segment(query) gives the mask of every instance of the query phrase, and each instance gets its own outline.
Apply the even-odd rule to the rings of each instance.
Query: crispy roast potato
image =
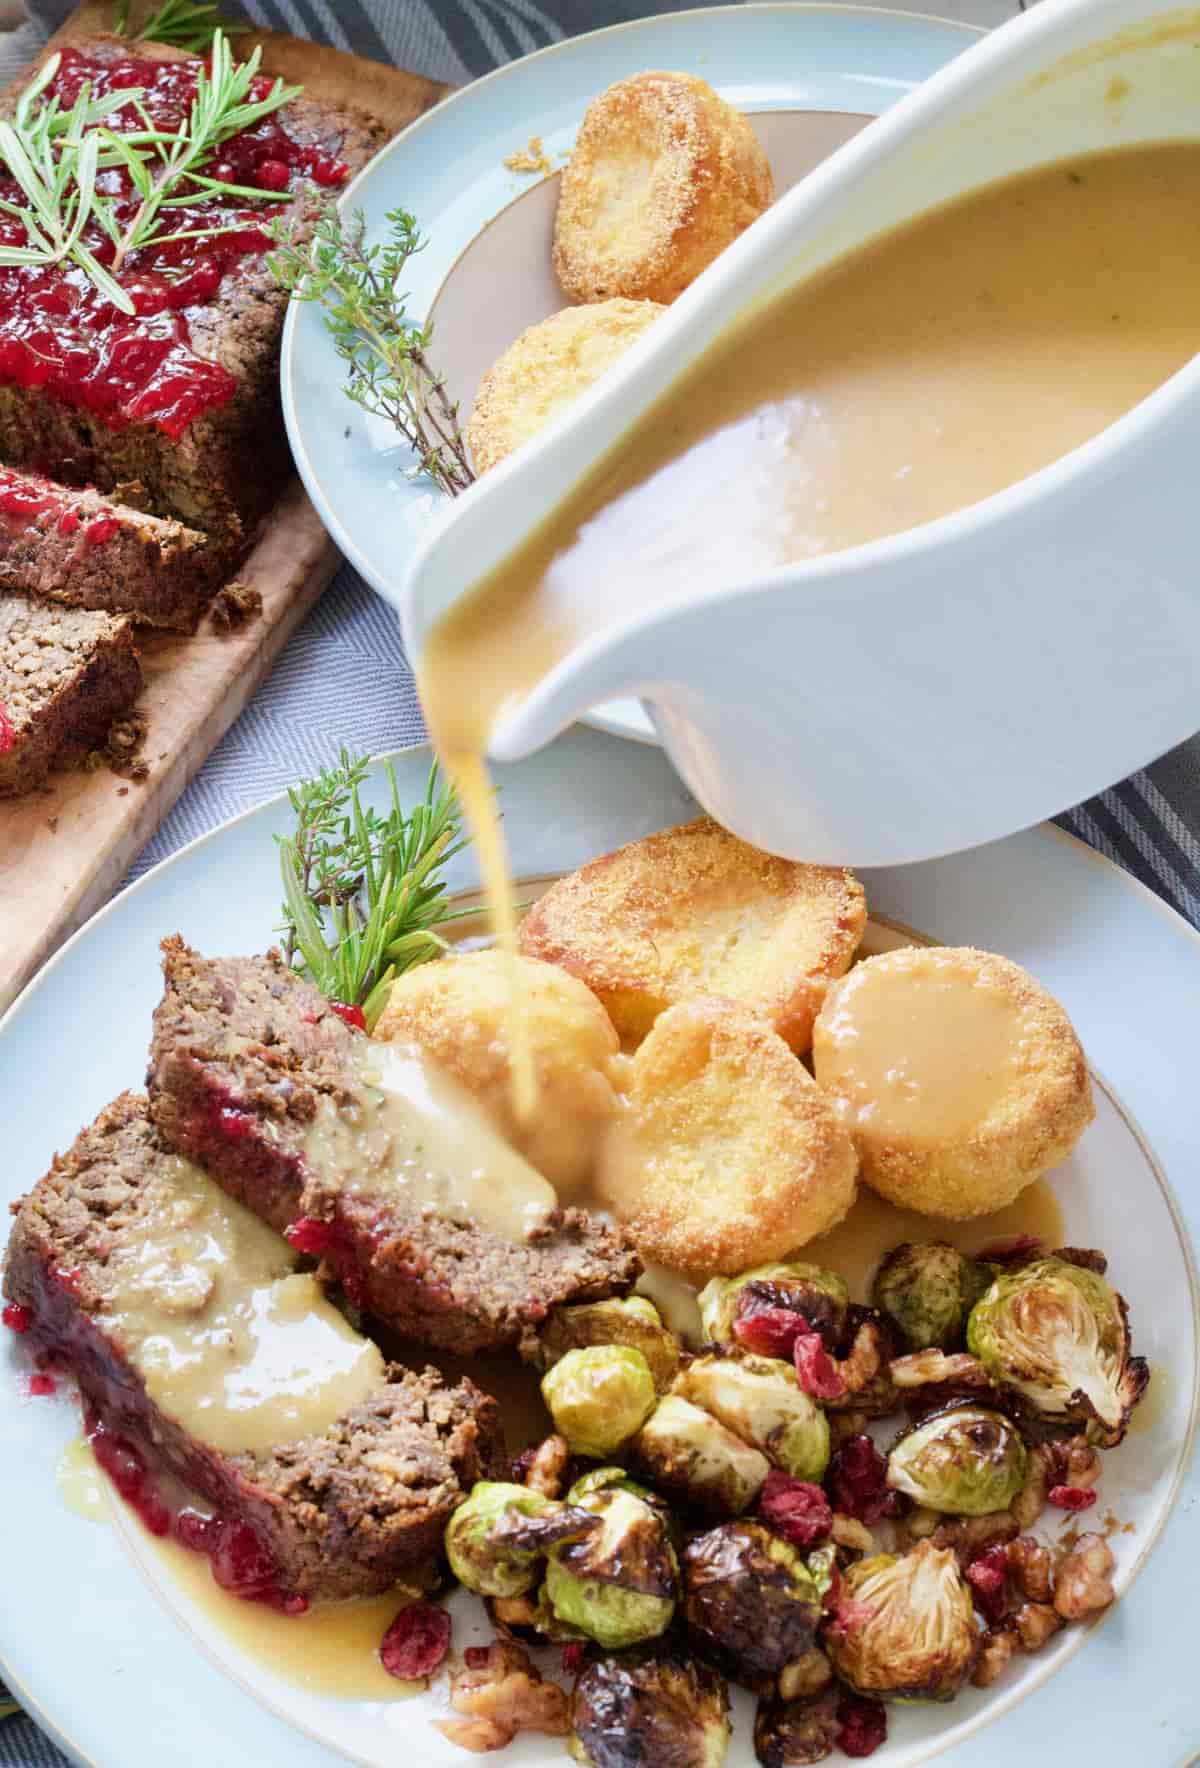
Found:
[[[899,1206],[956,1220],[1003,1209],[1028,1184],[1066,1157],[1095,1113],[1085,1055],[1065,1010],[1032,976],[1008,959],[968,948],[922,947],[895,950],[867,959],[831,988],[816,1024],[813,1047],[814,1072],[859,1151],[864,1181]]]
[[[569,307],[526,329],[492,366],[481,381],[467,428],[467,439],[477,472],[487,472],[532,436],[600,378],[663,310],[659,303],[618,298],[585,306]]]
[[[675,1005],[662,1014],[632,1060],[627,1110],[612,1125],[597,1171],[597,1190],[633,1235],[643,1256],[699,1283],[779,1258],[841,1221],[856,1193],[857,1158],[831,1104],[781,1038],[759,1017],[722,999],[701,999]]]
[[[501,1134],[567,1199],[588,1180],[600,1129],[617,1108],[613,1080],[621,1061],[617,1036],[602,1006],[574,976],[529,957],[519,958],[520,984],[538,1091],[537,1109],[531,1121],[518,1123],[513,1110],[508,1026],[509,974],[502,952],[482,949],[414,967],[395,981],[374,1033],[377,1038],[415,1042],[485,1106]]]
[[[603,1003],[627,1043],[642,1038],[666,1006],[701,995],[721,995],[761,1014],[796,1052],[808,1050],[813,1022],[831,982],[848,968],[867,922],[863,888],[849,871],[775,859],[737,839],[709,818],[703,818],[629,844],[560,880],[535,904],[520,929],[522,950],[574,973]]]
[[[552,262],[563,289],[573,302],[595,302],[615,296],[670,303],[708,264],[769,206],[775,194],[770,166],[747,119],[701,79],[684,73],[647,71],[615,83],[589,105],[561,181]]]

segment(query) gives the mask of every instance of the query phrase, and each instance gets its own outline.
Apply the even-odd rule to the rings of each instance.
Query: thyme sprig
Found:
[[[418,456],[413,472],[425,474],[452,497],[474,481],[456,405],[428,357],[433,327],[413,320],[399,282],[409,262],[426,245],[412,214],[397,208],[384,216],[390,230],[388,239],[367,244],[365,215],[357,209],[347,221],[331,209],[320,220],[309,245],[292,244],[282,223],[274,224],[278,248],[268,260],[271,270],[294,299],[318,303],[337,352],[350,373],[343,392],[365,410],[391,422]]]
[[[247,24],[222,22],[217,6],[208,0],[164,0],[164,4],[151,16],[136,34],[135,41],[153,41],[194,53],[206,54],[219,27],[227,36],[243,33],[250,28]],[[114,9],[112,29],[115,35],[128,35],[130,0],[117,0]]]
[[[0,244],[0,265],[54,265],[69,260],[81,267],[106,299],[129,315],[135,304],[114,276],[130,253],[173,240],[203,241],[229,230],[220,226],[172,228],[172,211],[235,195],[248,201],[289,201],[289,193],[226,184],[207,176],[204,168],[214,151],[231,136],[251,127],[296,97],[302,89],[277,79],[263,99],[248,97],[260,66],[261,50],[256,48],[245,63],[236,63],[224,33],[218,28],[212,38],[210,66],[201,69],[188,115],[175,130],[157,129],[143,107],[144,88],[125,88],[96,99],[85,82],[73,107],[64,111],[57,96],[45,97],[62,57],[53,55],[18,100],[11,122],[0,122],[0,159],[25,198],[25,207],[0,199],[0,211],[22,222],[26,244]],[[124,167],[141,201],[124,228],[117,221],[115,200],[99,191],[96,174],[116,166]],[[90,223],[102,230],[115,247],[111,267],[103,266],[83,238]],[[144,127],[114,132],[103,119],[123,106],[131,106]]]
[[[446,899],[445,866],[465,845],[456,795],[432,766],[423,800],[407,812],[401,805],[394,769],[386,764],[391,803],[385,815],[363,803],[361,791],[371,769],[367,757],[354,758],[343,748],[337,765],[291,789],[288,795],[296,820],[295,835],[277,837],[284,893],[283,924],[285,957],[331,999],[361,1007],[369,1030],[374,1028],[395,975],[441,954],[448,944],[436,929],[473,911],[451,909]]]

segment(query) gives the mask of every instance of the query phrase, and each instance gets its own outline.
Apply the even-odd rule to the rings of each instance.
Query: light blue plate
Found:
[[[914,1768],[947,1746],[961,1768],[1013,1763],[1044,1768],[1183,1768],[1200,1744],[1194,1641],[1196,1567],[1200,1560],[1200,1479],[1183,1469],[1196,1415],[1195,1281],[1185,1241],[1200,1225],[1194,1066],[1200,1039],[1200,938],[1130,877],[1058,831],[1045,828],[942,861],[864,876],[872,912],[946,941],[994,948],[1029,966],[1067,1005],[1098,1073],[1098,1118],[1055,1179],[1069,1239],[1107,1246],[1120,1287],[1130,1295],[1137,1344],[1156,1367],[1145,1416],[1105,1464],[1101,1503],[1138,1522],[1137,1533],[1115,1538],[1123,1599],[1094,1631],[1071,1629],[988,1691],[967,1690],[950,1708],[899,1708],[877,1768]],[[284,1695],[205,1632],[161,1577],[143,1582],[116,1530],[72,1515],[55,1490],[55,1461],[78,1424],[67,1398],[27,1398],[28,1361],[21,1342],[7,1333],[0,1349],[0,1514],[5,1520],[0,1602],[0,1673],[77,1761],[106,1768],[320,1768],[345,1759],[323,1737],[373,1768],[467,1762],[429,1726],[430,1704],[414,1699],[331,1717],[310,1699]],[[5,1143],[0,1204],[18,1198],[106,1101],[141,1078],[159,981],[158,939],[176,930],[210,954],[260,950],[270,941],[280,895],[273,835],[291,826],[287,802],[277,799],[197,841],[119,897],[62,949],[0,1023]],[[691,813],[691,806],[661,753],[577,730],[527,761],[497,774],[517,874],[552,874]],[[507,1768],[566,1762],[555,1741],[522,1737],[501,1759]],[[396,758],[402,799],[410,803],[423,788],[429,754],[418,748]],[[747,1697],[741,1697],[729,1768],[753,1768]],[[454,862],[453,887],[474,886],[469,854]],[[465,1619],[459,1619],[458,1645],[473,1642]]]
[[[612,81],[651,67],[679,69],[705,77],[743,111],[807,110],[879,115],[982,34],[972,27],[915,14],[831,5],[749,4],[650,18],[568,40],[510,65],[452,96],[407,129],[379,154],[345,194],[343,207],[363,210],[370,240],[386,236],[385,213],[399,205],[413,212],[430,242],[405,274],[413,314],[424,317],[460,254],[497,214],[530,189],[530,180],[502,163],[538,135],[553,165],[561,165],[587,104]],[[441,501],[426,481],[406,478],[413,459],[384,420],[370,417],[342,396],[343,370],[316,308],[293,303],[284,330],[281,370],[284,413],[293,452],[306,489],[333,539],[370,584],[395,606],[409,559]],[[639,702],[622,701],[596,712],[593,721],[620,734],[656,741]],[[494,290],[479,288],[480,307],[495,299]]]

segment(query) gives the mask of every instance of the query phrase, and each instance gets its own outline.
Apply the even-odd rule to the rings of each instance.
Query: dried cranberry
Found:
[[[886,1741],[888,1728],[886,1710],[880,1702],[856,1696],[845,1695],[839,1703],[837,1712],[838,1726],[837,1744],[844,1754],[853,1758],[864,1758],[870,1756]]]
[[[284,1229],[284,1237],[295,1250],[310,1256],[319,1257],[327,1251],[333,1240],[333,1224],[303,1215]]]
[[[254,172],[254,182],[261,189],[277,192],[286,190],[290,181],[289,167],[279,159],[267,158],[260,161]]]
[[[738,1343],[757,1354],[790,1360],[797,1337],[808,1330],[803,1316],[789,1309],[770,1307],[741,1315],[734,1321],[733,1334]]]
[[[484,1669],[488,1665],[491,1654],[491,1648],[484,1646],[472,1646],[465,1649],[463,1654],[464,1662],[467,1668],[477,1670]]]
[[[451,1618],[445,1610],[429,1602],[417,1601],[401,1609],[387,1631],[379,1648],[380,1659],[386,1671],[399,1679],[412,1680],[429,1676],[440,1666],[449,1648],[451,1633]]]
[[[15,1333],[23,1335],[29,1331],[34,1321],[33,1310],[23,1304],[11,1303],[5,1305],[0,1316],[4,1326]]]
[[[1051,1487],[1047,1494],[1049,1502],[1057,1507],[1069,1511],[1083,1511],[1095,1503],[1098,1495],[1095,1489],[1074,1487],[1062,1483]]]
[[[52,1395],[57,1391],[57,1384],[55,1378],[47,1373],[36,1373],[30,1377],[28,1386],[30,1395],[37,1397],[44,1397]]]
[[[1004,1543],[997,1542],[988,1547],[967,1566],[965,1576],[970,1585],[976,1606],[990,1624],[995,1624],[1003,1618],[1007,1602],[1007,1584],[1008,1562],[1007,1549]]]
[[[826,1488],[829,1492],[835,1509],[868,1525],[879,1520],[885,1511],[888,1495],[886,1482],[887,1462],[866,1433],[849,1438],[833,1455],[826,1478]]]
[[[350,1004],[335,1000],[331,1000],[329,1004],[331,1011],[347,1024],[354,1028],[366,1032],[366,1023],[362,1008],[356,1004]]]
[[[845,1392],[845,1382],[834,1360],[825,1349],[820,1336],[815,1333],[803,1332],[796,1337],[793,1348],[793,1359],[799,1384],[803,1390],[815,1399],[828,1401],[842,1398]]]
[[[586,1648],[583,1641],[574,1641],[565,1645],[562,1650],[561,1667],[564,1674],[573,1676],[578,1674],[582,1666]]]
[[[540,1444],[532,1444],[512,1460],[510,1470],[510,1479],[513,1484],[524,1484],[539,1450]]]
[[[833,1515],[826,1495],[819,1485],[797,1479],[779,1470],[771,1470],[758,1498],[757,1511],[774,1530],[800,1549],[812,1548],[828,1537],[832,1529]]]

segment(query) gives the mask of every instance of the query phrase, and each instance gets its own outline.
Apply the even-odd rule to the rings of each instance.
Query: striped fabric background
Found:
[[[421,718],[394,617],[349,568],[343,568],[324,600],[291,643],[253,704],[224,739],[137,862],[134,877],[190,839],[335,757],[340,745],[378,753],[424,736]],[[458,83],[562,37],[656,11],[686,10],[686,0],[400,0],[247,0],[241,10],[255,22],[411,68],[433,78]],[[1126,868],[1200,928],[1200,740],[1191,741],[1124,783],[1061,816],[1062,825]],[[0,81],[11,77],[70,8],[61,0],[32,0],[30,21],[7,30],[19,10],[16,0],[0,0]],[[65,1768],[65,1760],[23,1716],[0,1724],[0,1768]],[[1021,0],[927,0],[928,10],[978,25],[995,26],[1020,8]]]

